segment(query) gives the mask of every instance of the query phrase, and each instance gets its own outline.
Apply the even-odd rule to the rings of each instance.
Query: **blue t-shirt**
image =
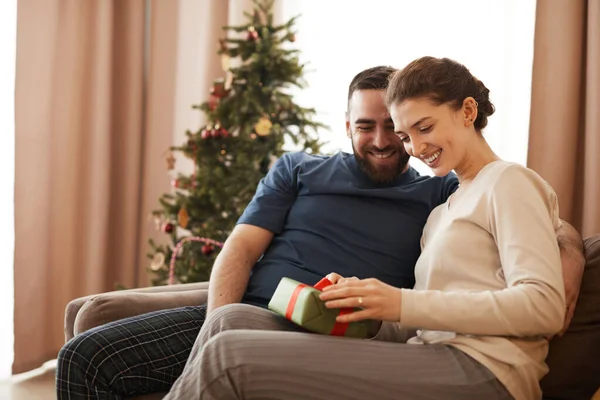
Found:
[[[275,235],[266,252],[253,268],[243,302],[266,307],[282,276],[313,285],[330,272],[336,272],[343,276],[363,278],[374,277],[396,287],[411,288],[414,284],[414,266],[420,254],[420,238],[429,213],[448,198],[458,186],[458,180],[453,173],[444,178],[421,176],[412,167],[391,184],[384,186],[375,185],[361,170],[353,154],[340,153],[330,157],[310,155],[301,152],[284,154],[260,183],[255,194],[237,224],[249,224],[272,231]]]

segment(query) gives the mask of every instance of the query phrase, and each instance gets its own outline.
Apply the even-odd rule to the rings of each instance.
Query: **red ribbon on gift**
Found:
[[[291,320],[292,315],[298,298],[300,293],[304,288],[309,286],[305,284],[299,284],[295,289],[287,306],[285,315],[286,319]],[[336,321],[330,335],[335,336],[344,336],[349,324],[347,323],[340,323]],[[324,278],[312,287],[322,292],[324,288],[333,284],[328,278]],[[339,315],[344,315],[352,313],[354,310],[351,308],[341,308]]]

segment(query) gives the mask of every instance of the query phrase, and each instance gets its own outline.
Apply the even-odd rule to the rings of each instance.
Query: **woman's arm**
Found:
[[[492,186],[489,199],[490,231],[496,242],[507,286],[505,290],[496,290],[472,292],[447,292],[428,290],[402,290],[401,323],[411,327],[458,332],[466,334],[524,336],[553,335],[562,329],[565,313],[565,298],[560,256],[556,234],[559,223],[556,197],[550,186],[532,171],[515,165],[507,168]]]

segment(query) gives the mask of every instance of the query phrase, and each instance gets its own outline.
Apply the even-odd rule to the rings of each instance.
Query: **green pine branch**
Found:
[[[299,51],[291,47],[295,39],[295,26],[298,16],[278,25],[273,25],[272,0],[254,0],[254,11],[245,14],[246,22],[238,26],[224,26],[223,30],[229,37],[222,38],[216,55],[238,61],[237,65],[224,72],[223,77],[215,82],[213,92],[200,104],[196,104],[191,107],[204,114],[206,123],[195,130],[186,130],[186,141],[170,149],[180,158],[186,157],[194,161],[193,174],[173,174],[175,186],[172,192],[163,194],[158,200],[161,208],[153,213],[156,225],[165,231],[166,243],[149,242],[148,258],[151,262],[149,268],[154,285],[166,284],[169,276],[169,262],[174,248],[183,237],[191,235],[204,237],[224,242],[253,196],[259,182],[265,175],[274,161],[283,154],[283,147],[286,137],[301,149],[319,154],[322,143],[317,132],[326,127],[316,120],[315,108],[299,106],[290,94],[290,89],[307,87],[304,77],[306,65],[299,62]],[[219,248],[208,247],[200,243],[192,242],[185,244],[175,260],[174,273],[177,282],[183,283],[207,280]],[[231,86],[224,88],[229,77]]]

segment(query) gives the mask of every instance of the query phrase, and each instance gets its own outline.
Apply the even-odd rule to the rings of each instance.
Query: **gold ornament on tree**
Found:
[[[150,264],[150,268],[154,271],[157,271],[161,269],[165,264],[165,262],[166,258],[164,253],[160,252],[157,252],[153,257]]]
[[[233,81],[234,76],[232,72],[230,71],[229,70],[226,74],[226,78],[224,84],[224,89],[228,92],[231,88]]]
[[[222,54],[224,55],[221,55],[221,64],[223,71],[229,71],[231,64],[230,56],[226,54]]]
[[[182,207],[179,212],[178,215],[178,222],[181,227],[185,229],[187,228],[189,221],[189,215],[185,207]]]
[[[268,117],[261,117],[254,127],[256,134],[263,137],[268,135],[271,133],[272,123],[269,119]]]

